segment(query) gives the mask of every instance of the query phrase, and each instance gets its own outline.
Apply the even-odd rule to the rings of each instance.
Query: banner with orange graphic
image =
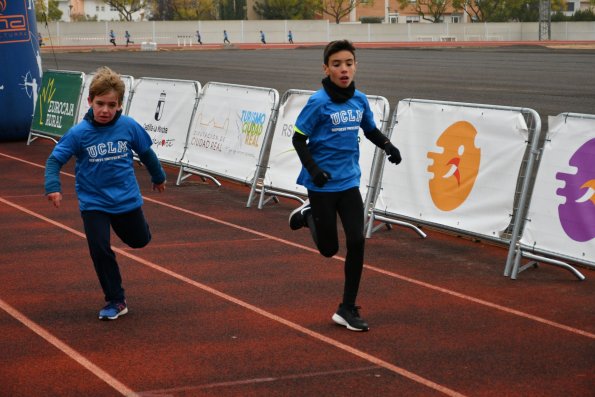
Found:
[[[548,136],[544,146],[527,217],[521,243],[526,248],[554,254],[559,257],[565,257],[595,266],[595,115],[562,114],[555,117],[550,117]]]
[[[500,107],[416,100],[406,100],[399,103],[392,131],[392,141],[401,151],[404,160],[398,167],[384,167],[380,194],[375,206],[375,210],[461,230],[469,233],[499,238],[510,223],[518,175],[527,142],[528,130],[524,117],[519,111]]]

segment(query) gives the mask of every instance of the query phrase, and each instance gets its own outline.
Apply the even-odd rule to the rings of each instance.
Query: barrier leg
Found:
[[[537,268],[537,262],[541,262],[546,264],[550,264],[555,266],[560,267],[570,272],[581,281],[585,280],[586,278],[582,273],[572,266],[567,263],[554,259],[540,256],[525,252],[522,252],[522,254],[518,256],[518,260],[515,260],[515,264],[513,272],[511,276],[512,279],[516,279],[518,274],[519,273],[530,268]],[[533,261],[519,268],[518,264],[521,256],[525,257],[529,259],[533,259]]]
[[[185,170],[183,166],[180,169],[176,183],[176,186],[180,186],[181,182],[193,175],[196,175],[201,177],[203,181],[210,180],[214,182],[219,188],[222,184],[214,177],[205,173],[198,171],[190,169]],[[184,171],[186,171],[186,174],[184,174]]]
[[[371,237],[372,232],[378,230],[378,228],[373,228],[372,223],[374,219],[378,220],[387,224],[393,224],[409,228],[415,231],[421,238],[426,238],[427,236],[423,231],[416,226],[410,223],[389,218],[383,217],[378,215],[370,216],[370,221],[368,231],[369,229],[369,234],[365,237]],[[382,227],[382,225],[379,226]]]

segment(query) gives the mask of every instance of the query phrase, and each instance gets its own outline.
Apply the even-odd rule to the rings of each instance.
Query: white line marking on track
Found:
[[[290,380],[310,378],[323,376],[324,377],[331,375],[342,375],[357,372],[364,372],[379,369],[377,366],[369,366],[365,367],[355,368],[340,370],[334,370],[314,372],[272,377],[245,379],[234,381],[212,383],[194,386],[178,387],[166,389],[151,390],[139,392],[140,397],[160,397],[171,396],[171,393],[183,392],[186,394],[191,391],[242,385],[247,385],[260,383],[273,382],[283,380]]]
[[[407,378],[422,385],[440,392],[446,395],[454,397],[462,397],[464,395],[400,367],[374,356],[304,327],[232,296],[163,267],[116,247],[111,248],[119,254],[127,257],[143,265],[193,286],[227,301],[235,304],[294,330],[358,357],[371,363]],[[20,211],[60,228],[70,232],[80,237],[85,238],[84,234],[69,227],[12,202],[0,197],[0,202],[10,206]]]
[[[54,336],[49,332],[1,299],[0,300],[0,307],[10,315],[32,331],[64,353],[114,389],[121,394],[125,396],[140,396],[96,365],[72,348]]]

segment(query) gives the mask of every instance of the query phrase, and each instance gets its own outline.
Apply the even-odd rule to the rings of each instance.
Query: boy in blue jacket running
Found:
[[[296,120],[292,142],[303,166],[296,182],[308,189],[308,200],[292,212],[289,218],[289,224],[292,230],[308,227],[320,253],[326,257],[333,257],[338,251],[337,214],[341,220],[345,234],[347,251],[344,268],[345,278],[343,299],[331,320],[353,331],[365,331],[369,329],[367,322],[361,318],[356,301],[362,273],[364,256],[364,206],[359,188],[360,178],[358,132],[361,126],[367,139],[386,151],[390,162],[397,164],[401,161],[400,151],[377,128],[366,95],[356,89],[353,81],[356,69],[355,48],[349,40],[332,41],[325,47],[323,68],[326,76],[322,81],[323,88],[312,95]]]
[[[82,121],[73,127],[60,139],[46,162],[45,183],[46,198],[57,208],[63,199],[59,174],[62,167],[73,155],[76,159],[75,172],[75,186],[91,258],[107,303],[99,312],[99,320],[114,320],[128,312],[127,305],[118,264],[110,243],[110,226],[123,242],[133,248],[142,248],[150,242],[151,234],[142,210],[143,201],[133,168],[133,150],[152,176],[153,190],[160,192],[165,190],[166,175],[155,153],[151,148],[152,140],[143,127],[130,117],[122,114],[122,103],[125,91],[125,86],[119,75],[106,67],[98,69],[90,85],[88,101],[90,108]]]

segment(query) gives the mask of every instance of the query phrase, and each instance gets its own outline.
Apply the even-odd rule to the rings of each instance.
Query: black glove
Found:
[[[320,169],[317,169],[315,173],[312,176],[313,182],[317,187],[321,188],[331,179],[331,175],[328,173]]]
[[[385,145],[384,149],[389,161],[394,164],[399,164],[402,160],[400,153],[400,152],[390,141],[385,144]]]

